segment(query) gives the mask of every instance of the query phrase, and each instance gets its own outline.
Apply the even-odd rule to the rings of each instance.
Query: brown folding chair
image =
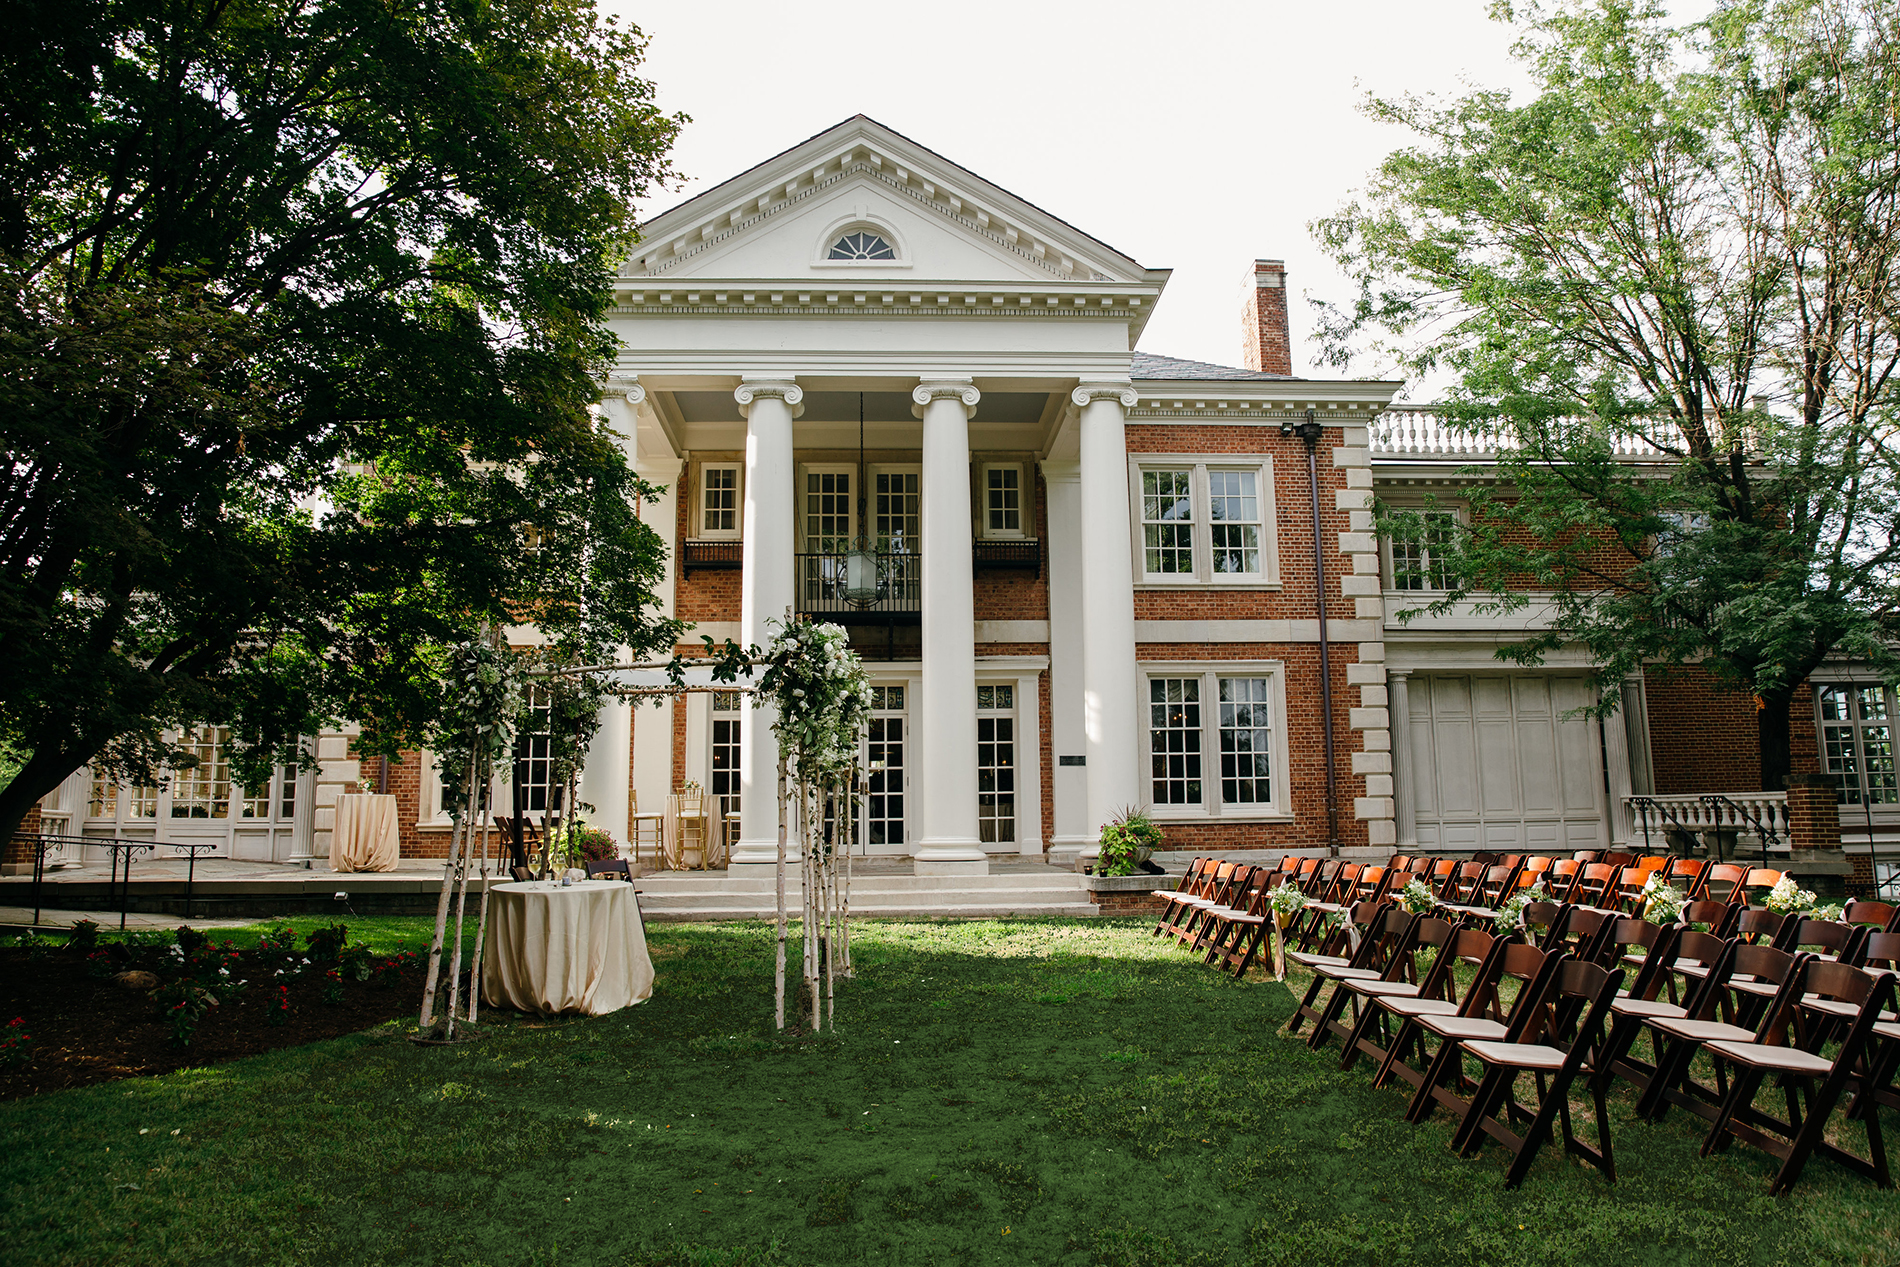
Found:
[[[1456,859],[1445,858],[1436,860],[1433,864],[1426,882],[1435,895],[1443,895],[1445,891],[1454,881],[1461,865]]]
[[[1548,952],[1515,942],[1504,947],[1495,980],[1514,979],[1519,983],[1515,999],[1503,1016],[1422,1016],[1410,1019],[1422,1041],[1429,1035],[1440,1039],[1439,1048],[1418,1072],[1395,1059],[1407,1046],[1404,1033],[1394,1041],[1387,1071],[1416,1086],[1405,1115],[1409,1122],[1425,1122],[1441,1104],[1452,1109],[1461,1121],[1471,1104],[1461,1093],[1470,1082],[1464,1075],[1461,1041],[1530,1042],[1543,1034],[1551,1018],[1543,1006],[1558,966],[1572,958],[1561,952]]]
[[[1664,874],[1666,882],[1679,889],[1691,900],[1700,899],[1704,894],[1704,886],[1710,864],[1706,860],[1676,857],[1669,859]]]
[[[1196,902],[1183,927],[1180,943],[1191,952],[1203,952],[1215,926],[1215,915],[1232,911],[1240,898],[1253,868],[1246,864],[1223,862],[1217,866],[1212,889],[1208,896]]]
[[[1394,1020],[1402,1030],[1407,1019],[1419,1015],[1462,1015],[1467,1003],[1474,1008],[1495,1000],[1495,986],[1486,969],[1506,939],[1476,927],[1457,928],[1438,953],[1425,979],[1411,992],[1393,988],[1406,983],[1345,983],[1345,987],[1365,996],[1359,1001],[1359,1019],[1345,1042],[1340,1068],[1350,1071],[1362,1053],[1372,1058],[1376,1072],[1384,1068],[1396,1035]],[[1474,969],[1473,982],[1466,992],[1466,1004],[1458,999],[1455,971],[1461,965]]]
[[[1504,1183],[1507,1190],[1519,1186],[1557,1121],[1561,1126],[1565,1153],[1583,1157],[1612,1183],[1616,1178],[1604,1092],[1595,1076],[1603,1050],[1605,1023],[1624,973],[1572,959],[1560,963],[1548,995],[1554,1011],[1578,1016],[1563,1046],[1522,1039],[1515,1041],[1461,1040],[1459,1047],[1485,1067],[1483,1076],[1452,1144],[1464,1158],[1477,1155],[1487,1136],[1505,1145],[1514,1155]],[[1583,1077],[1595,1109],[1597,1144],[1593,1147],[1575,1137],[1568,1100],[1571,1084]],[[1538,1095],[1535,1108],[1517,1103],[1514,1087],[1520,1073],[1533,1073]],[[1527,1118],[1529,1125],[1520,1137],[1510,1126]]]
[[[1639,1095],[1648,1089],[1656,1064],[1639,1060],[1629,1053],[1648,1019],[1659,1017],[1686,1019],[1697,1012],[1705,990],[1720,989],[1727,976],[1732,945],[1716,937],[1693,930],[1678,930],[1663,969],[1633,985],[1628,995],[1613,1001],[1611,1029],[1596,1077],[1606,1086],[1612,1077],[1622,1077],[1635,1087]],[[1652,1031],[1652,1059],[1661,1057],[1661,1038]],[[1669,1001],[1656,997],[1667,988]]]
[[[1784,950],[1810,953],[1816,958],[1853,964],[1864,930],[1841,922],[1796,916],[1788,918],[1772,944]]]
[[[1502,905],[1516,876],[1515,865],[1499,863],[1487,867],[1470,901],[1466,903],[1441,903],[1439,909],[1452,916],[1472,920],[1488,920],[1495,917],[1498,907]]]
[[[1732,903],[1704,898],[1693,899],[1685,904],[1677,920],[1685,926],[1704,924],[1708,933],[1725,938],[1730,935],[1742,908]]]
[[[1619,868],[1609,863],[1590,863],[1583,866],[1567,897],[1570,903],[1609,910],[1614,900],[1613,888],[1619,873]]]
[[[511,879],[515,882],[528,882],[533,880],[534,874],[530,868],[525,866],[514,866],[510,868]]]
[[[586,874],[589,879],[604,878],[618,879],[631,883],[633,878],[628,863],[624,860],[612,859],[610,860],[588,860],[585,865]]]
[[[1323,1006],[1316,1006],[1321,991],[1331,984],[1336,988],[1339,981],[1350,978],[1377,978],[1391,968],[1396,978],[1403,965],[1398,963],[1399,951],[1408,938],[1412,924],[1419,918],[1400,907],[1388,906],[1380,909],[1365,929],[1358,948],[1346,964],[1318,961],[1302,952],[1293,953],[1289,958],[1309,968],[1313,975],[1306,992],[1287,1026],[1287,1033],[1297,1035],[1303,1022],[1309,1018],[1318,1024],[1325,1013]]]
[[[1781,1159],[1782,1164],[1770,1185],[1771,1195],[1783,1195],[1797,1182],[1809,1157],[1817,1151],[1885,1189],[1894,1187],[1884,1151],[1877,1108],[1871,1105],[1861,1115],[1871,1160],[1861,1158],[1830,1142],[1825,1134],[1834,1109],[1855,1079],[1864,1078],[1872,1039],[1882,1013],[1894,1007],[1894,986],[1891,974],[1869,972],[1842,964],[1809,959],[1798,975],[1798,986],[1779,1000],[1778,1012],[1755,1041],[1714,1040],[1704,1048],[1719,1068],[1725,1064],[1734,1067],[1734,1077],[1700,1152],[1705,1157],[1724,1150],[1736,1138]],[[1854,1018],[1831,1059],[1788,1043],[1790,1025],[1804,997],[1817,997],[1855,1008]],[[1783,1087],[1788,1107],[1788,1120],[1778,1119],[1754,1107],[1757,1089],[1771,1073]]]
[[[1185,917],[1190,899],[1205,896],[1215,862],[1212,858],[1197,857],[1192,860],[1177,887],[1172,890],[1152,889],[1151,895],[1163,900],[1163,908],[1152,935],[1159,936],[1166,934],[1178,936],[1180,923]]]
[[[1206,911],[1212,934],[1206,939],[1205,962],[1241,979],[1254,959],[1275,919],[1267,897],[1278,886],[1283,873],[1259,867],[1252,868],[1243,888],[1231,905]]]
[[[1712,1090],[1691,1078],[1691,1062],[1705,1044],[1715,1041],[1752,1042],[1761,1040],[1779,1013],[1780,999],[1798,980],[1803,959],[1771,947],[1736,944],[1731,950],[1726,981],[1709,980],[1694,1012],[1684,1019],[1664,1016],[1646,1018],[1644,1023],[1663,1045],[1651,1083],[1638,1102],[1637,1114],[1651,1121],[1660,1121],[1671,1105],[1679,1105],[1710,1122],[1714,1121],[1728,1090],[1722,1066],[1716,1065],[1717,1085]],[[1747,996],[1732,1014],[1742,1024],[1714,1020],[1718,1006],[1728,1006],[1737,978],[1774,985],[1777,994],[1755,1013],[1755,1025],[1748,1024]]]
[[[1309,1040],[1307,1046],[1318,1051],[1335,1032],[1344,1040],[1350,1040],[1359,1032],[1367,1010],[1367,999],[1385,997],[1421,997],[1431,990],[1441,995],[1451,986],[1448,961],[1444,972],[1437,969],[1456,928],[1446,920],[1426,915],[1415,922],[1407,932],[1406,939],[1385,972],[1376,977],[1363,976],[1341,979]],[[1421,951],[1433,950],[1433,965],[1422,976],[1417,973],[1417,957]],[[1348,1004],[1353,1009],[1350,1023],[1340,1019]]]
[[[1581,871],[1583,864],[1571,859],[1556,860],[1546,873],[1546,886],[1555,901],[1568,901],[1577,876]]]
[[[1763,896],[1783,879],[1783,872],[1769,868],[1749,868],[1737,889],[1743,895],[1740,900],[1746,903],[1760,892]]]
[[[1348,913],[1345,920],[1322,941],[1317,951],[1291,950],[1287,954],[1288,962],[1311,970],[1321,966],[1342,967],[1353,966],[1360,946],[1364,943],[1373,924],[1385,909],[1385,904],[1378,902],[1357,903]],[[1339,954],[1343,949],[1352,952],[1345,955]]]
[[[1841,922],[1869,928],[1874,931],[1891,931],[1891,925],[1895,919],[1898,908],[1889,903],[1859,899],[1846,902]]]

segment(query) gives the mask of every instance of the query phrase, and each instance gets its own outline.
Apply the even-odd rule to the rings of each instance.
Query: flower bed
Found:
[[[0,948],[0,1015],[20,1020],[11,1033],[26,1038],[0,1062],[0,1099],[12,1099],[44,1092],[216,1063],[363,1030],[392,1019],[413,1016],[423,974],[415,955],[373,955],[333,938],[342,960],[313,959],[310,945],[298,949],[290,939],[266,937],[257,949],[238,949],[193,935],[168,945],[157,935],[127,942],[102,943],[80,953],[49,944]],[[313,936],[319,955],[330,944]]]

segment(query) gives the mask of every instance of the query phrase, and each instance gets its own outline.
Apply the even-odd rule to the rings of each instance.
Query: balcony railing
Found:
[[[700,570],[741,570],[743,566],[743,542],[738,540],[687,540],[681,543],[680,560],[683,571],[688,574]]]
[[[975,571],[1018,570],[1039,573],[1041,569],[1040,540],[1032,539],[978,539],[973,542],[973,567]]]
[[[922,616],[922,562],[920,553],[900,552],[877,553],[880,598],[869,605],[856,605],[846,598],[847,555],[841,551],[795,554],[797,586],[796,601],[799,613],[825,617],[837,623],[913,623]]]
[[[1674,795],[1634,796],[1627,798],[1635,829],[1632,842],[1641,842],[1645,849],[1667,847],[1673,833],[1678,842],[1685,837],[1699,838],[1711,857],[1729,857],[1759,849],[1765,858],[1768,849],[1786,844],[1789,820],[1785,792],[1737,793],[1726,795]]]

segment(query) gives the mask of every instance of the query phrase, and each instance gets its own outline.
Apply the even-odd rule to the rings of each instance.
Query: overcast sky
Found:
[[[1303,296],[1344,298],[1347,287],[1313,245],[1306,224],[1345,201],[1402,135],[1361,117],[1358,106],[1368,91],[1457,93],[1470,84],[1524,91],[1526,80],[1508,54],[1511,31],[1487,19],[1485,0],[1348,0],[1344,3],[1178,0],[1173,4],[1020,0],[917,5],[763,2],[759,0],[660,6],[605,0],[653,38],[647,71],[665,108],[693,116],[674,153],[686,188],[656,197],[644,212],[665,209],[856,113],[864,113],[1152,267],[1171,267],[1174,274],[1140,345],[1145,351],[1238,365],[1241,290],[1255,257],[1288,261],[1295,373],[1310,369],[1312,321]]]

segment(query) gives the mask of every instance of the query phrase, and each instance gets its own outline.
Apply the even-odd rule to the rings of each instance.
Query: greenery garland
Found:
[[[481,767],[491,768],[510,752],[515,725],[521,711],[520,662],[513,652],[481,638],[464,643],[454,649],[444,684],[449,693],[441,709],[431,746],[437,757],[437,769],[444,785],[458,790],[447,812],[458,822],[466,812],[466,794],[472,758]]]

